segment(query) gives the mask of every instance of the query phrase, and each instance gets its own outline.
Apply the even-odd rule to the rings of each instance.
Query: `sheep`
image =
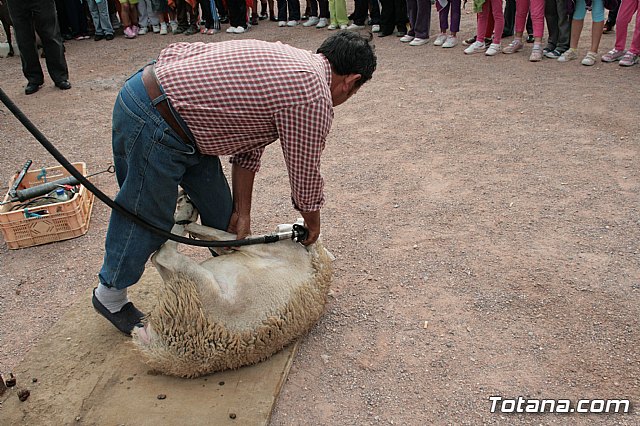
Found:
[[[155,306],[145,319],[146,325],[135,329],[132,334],[134,344],[142,354],[148,365],[164,374],[190,378],[256,363],[266,359],[309,331],[323,313],[332,276],[331,262],[333,258],[320,241],[306,247],[292,240],[282,240],[275,243],[238,247],[199,263],[178,252],[176,242],[168,241],[151,258],[164,283]],[[204,240],[234,240],[235,235],[203,226],[193,222],[182,226],[185,216],[196,217],[190,212],[181,211],[180,202],[173,232],[191,235]],[[291,229],[291,225],[281,226],[279,230]]]

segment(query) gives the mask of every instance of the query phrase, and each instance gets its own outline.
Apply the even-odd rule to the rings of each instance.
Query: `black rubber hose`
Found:
[[[121,214],[133,222],[158,235],[170,240],[180,243],[194,246],[205,247],[226,247],[241,246],[266,243],[278,241],[278,238],[270,235],[251,237],[239,240],[217,241],[205,241],[188,238],[168,232],[149,223],[120,205],[114,201],[96,187],[87,179],[66,159],[13,102],[0,87],[0,100],[13,114],[21,123],[62,166],[83,185],[99,199],[112,209]]]

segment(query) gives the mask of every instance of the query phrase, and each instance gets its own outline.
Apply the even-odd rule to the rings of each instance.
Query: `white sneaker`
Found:
[[[371,29],[372,33],[375,33],[380,32],[380,25],[376,24],[374,24]]]
[[[279,21],[278,23],[278,27],[286,27],[287,24],[286,21]]]
[[[152,25],[152,29],[153,33],[157,33],[156,34],[160,32],[160,25],[158,24],[154,25]]]
[[[445,34],[442,34],[438,35],[433,44],[435,45],[433,46],[442,46],[445,42],[447,39],[447,35]]]
[[[358,25],[354,23],[353,23],[346,27],[347,30],[360,30],[365,29],[365,26],[363,25]]]
[[[167,23],[163,22],[160,24],[160,28],[159,33],[161,35],[166,35],[168,34]]]
[[[502,47],[501,44],[492,43],[486,51],[485,54],[487,56],[493,56],[502,51]]]
[[[408,44],[411,46],[420,46],[428,43],[428,39],[415,38]]]
[[[341,24],[339,28],[342,30],[345,30],[349,27],[345,24]]]
[[[140,27],[138,31],[138,35],[143,35],[147,33],[148,32],[148,28],[146,26],[144,27]]]
[[[231,34],[235,33],[236,28],[231,26],[232,27],[227,28],[226,33],[230,33]]]
[[[465,54],[472,54],[484,52],[486,50],[485,43],[481,41],[475,41],[475,42],[468,46],[464,51]]]
[[[172,32],[177,30],[178,26],[178,25],[177,21],[170,21],[170,25]]]
[[[457,37],[453,36],[448,36],[447,39],[442,46],[444,48],[450,48],[454,47],[458,44],[458,40]]]
[[[416,37],[408,35],[405,35],[400,38],[401,43],[402,42],[410,42]]]
[[[329,30],[334,30],[338,29],[338,26],[337,25],[332,23],[333,24],[331,24],[326,28]]]
[[[306,22],[302,24],[305,27],[309,27],[314,26],[318,24],[320,20],[318,17],[312,16],[306,21]]]
[[[241,26],[239,26],[235,28],[233,32],[236,34],[241,34],[246,32],[248,30]]]
[[[294,27],[298,25],[298,21],[294,20],[291,20],[286,23],[286,25],[289,27]]]
[[[327,18],[320,18],[316,26],[316,28],[323,28],[328,26],[328,22]]]

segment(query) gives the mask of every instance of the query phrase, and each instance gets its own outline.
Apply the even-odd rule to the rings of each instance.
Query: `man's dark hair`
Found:
[[[376,67],[377,62],[373,47],[370,43],[372,36],[369,32],[368,38],[354,31],[340,31],[326,39],[317,51],[317,53],[323,54],[331,64],[333,72],[339,75],[360,74],[361,78],[355,83],[355,87],[359,87],[367,81],[371,79]]]

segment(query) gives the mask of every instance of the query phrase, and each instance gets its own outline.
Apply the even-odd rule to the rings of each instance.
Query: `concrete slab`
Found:
[[[0,424],[5,425],[167,425],[264,425],[268,424],[272,409],[288,373],[297,348],[296,342],[264,362],[237,370],[218,373],[196,379],[183,379],[159,375],[143,363],[130,340],[94,312],[90,302],[91,290],[88,290],[38,344],[31,350],[22,364],[13,372],[17,379],[17,387],[9,388],[0,398]],[[144,312],[152,306],[160,279],[154,268],[150,267],[145,273],[141,282],[132,288],[131,297]],[[29,389],[30,397],[22,403],[16,395],[19,389]]]

